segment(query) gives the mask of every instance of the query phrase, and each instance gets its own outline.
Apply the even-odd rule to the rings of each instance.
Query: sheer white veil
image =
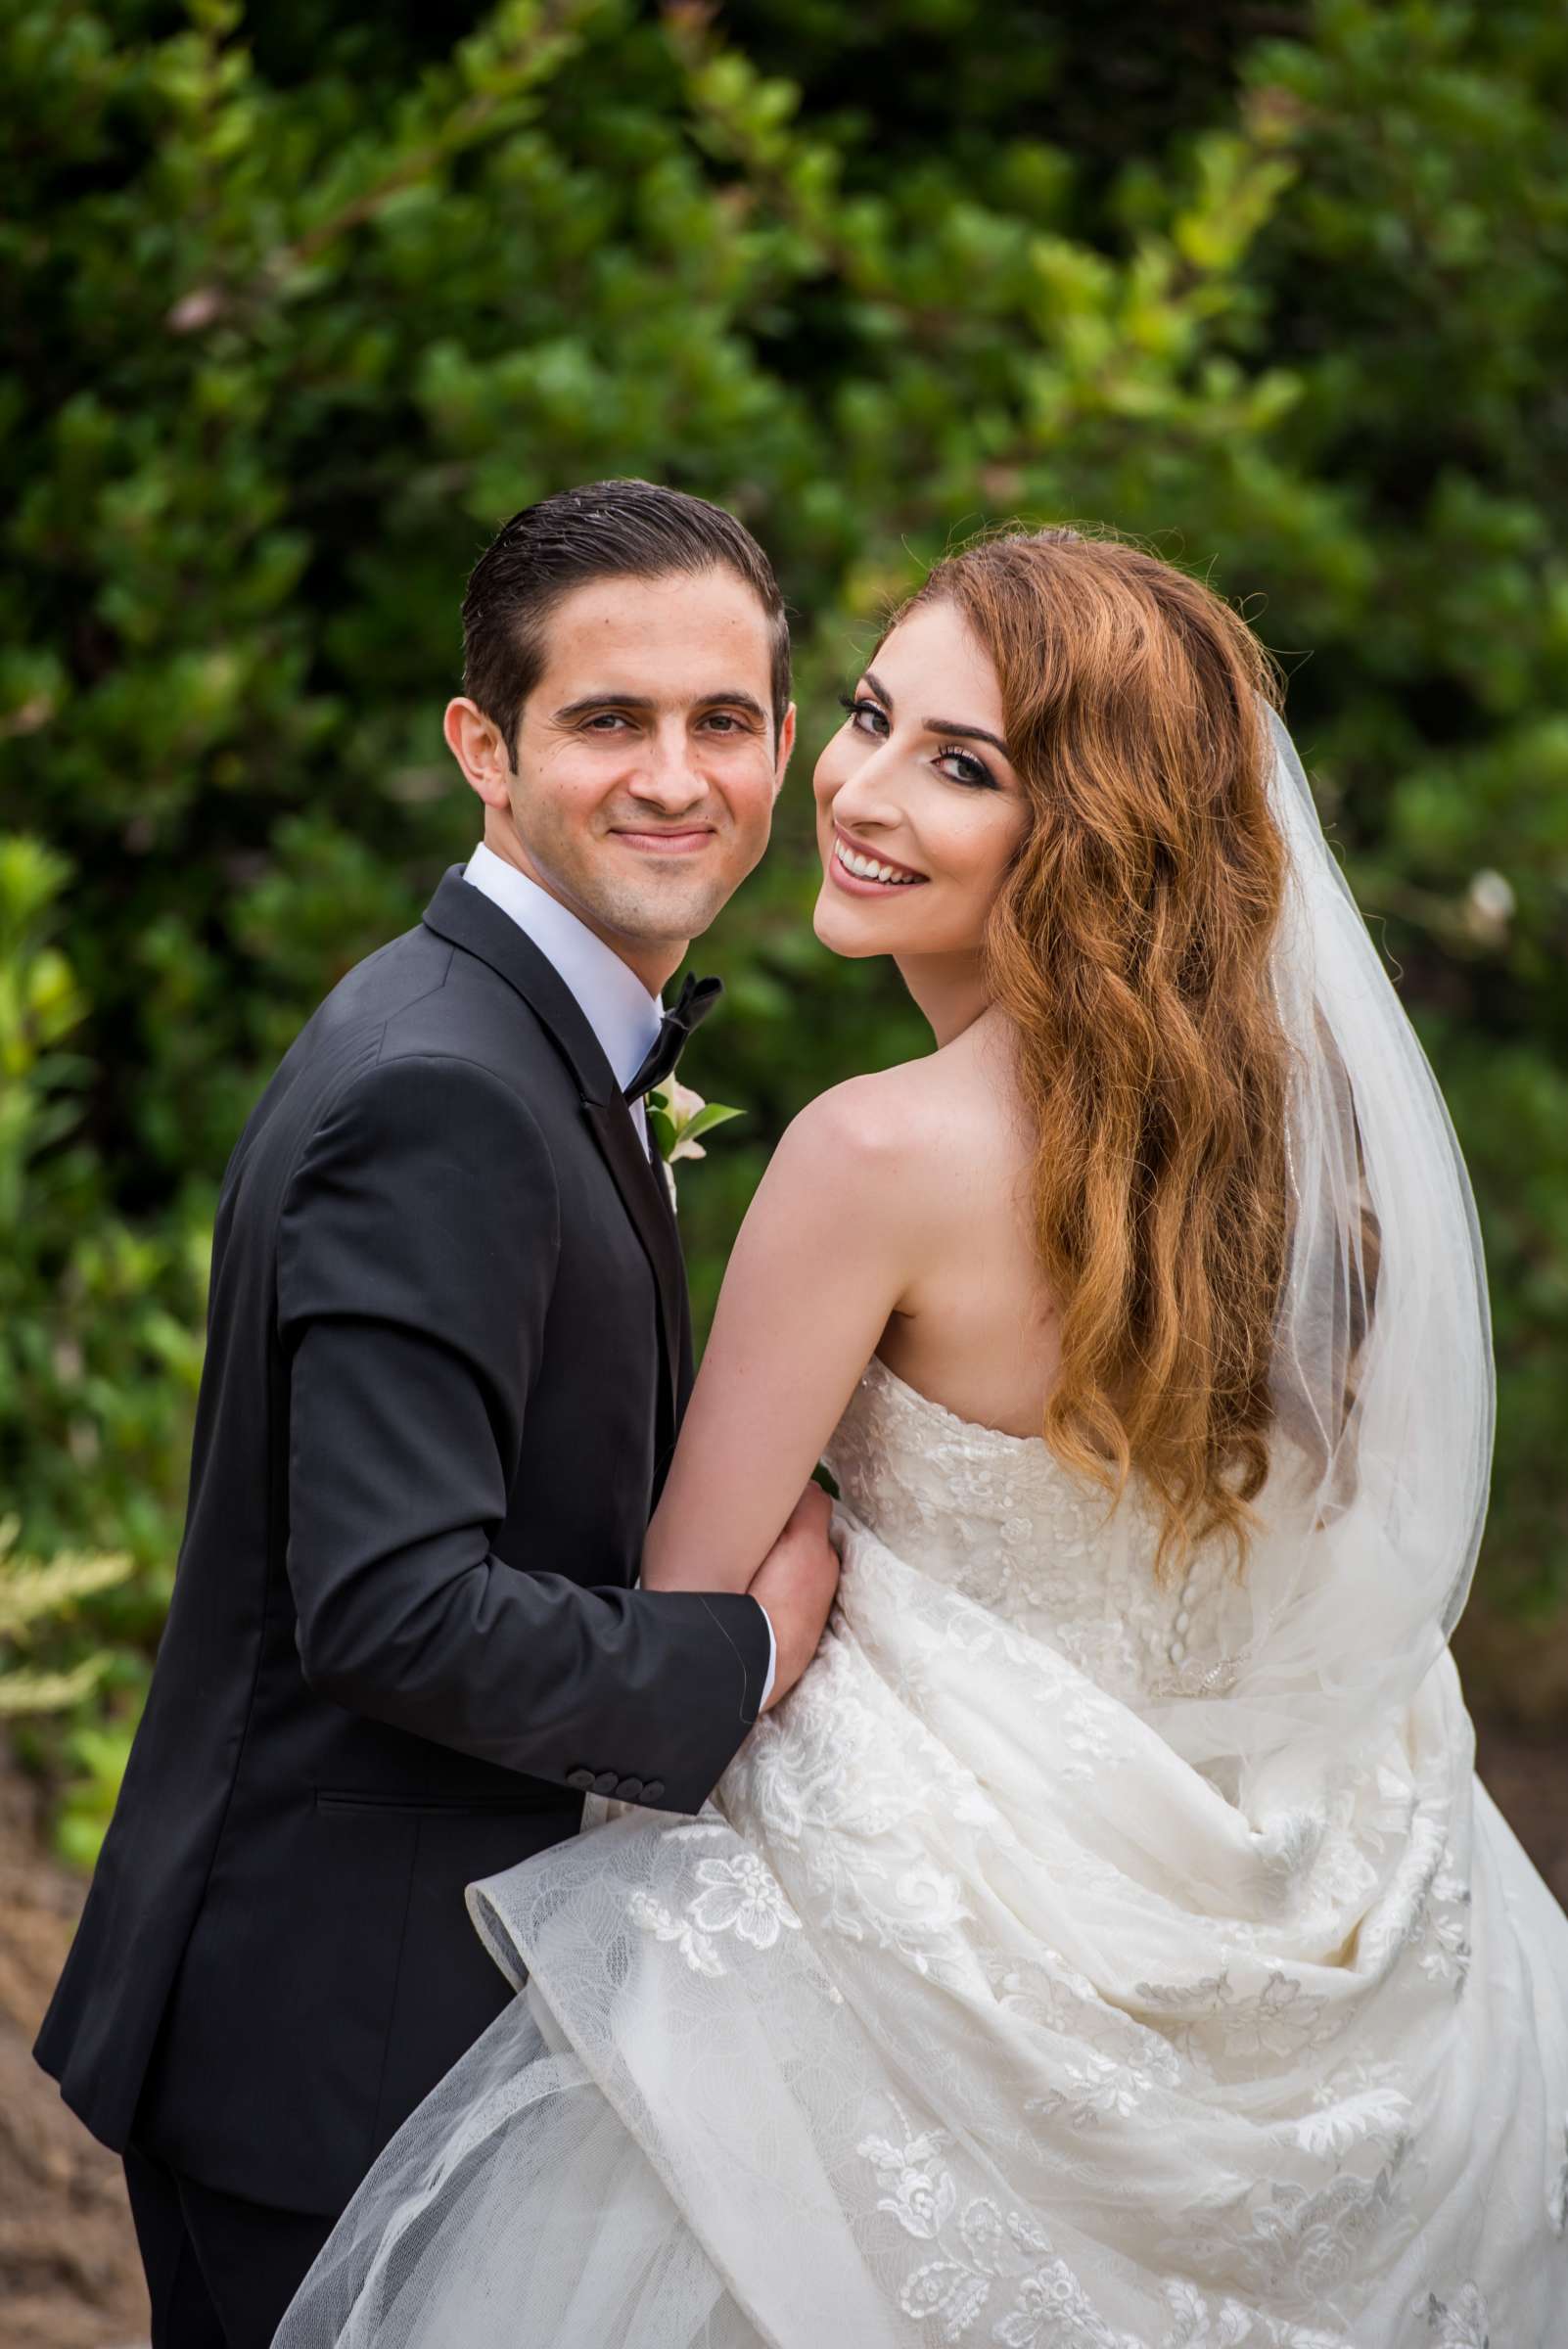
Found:
[[[1228,1607],[1227,1647],[1237,1660],[1214,1694],[1161,1707],[1156,1724],[1175,1749],[1214,1777],[1255,1819],[1341,1765],[1352,1771],[1385,1745],[1459,1617],[1470,1584],[1488,1499],[1495,1397],[1482,1246],[1466,1172],[1436,1081],[1326,841],[1290,734],[1270,710],[1271,806],[1288,851],[1288,887],[1271,967],[1277,1006],[1295,1063],[1286,1125],[1292,1240],[1276,1329],[1270,1387],[1277,1415],[1269,1477],[1256,1503],[1264,1524]]]

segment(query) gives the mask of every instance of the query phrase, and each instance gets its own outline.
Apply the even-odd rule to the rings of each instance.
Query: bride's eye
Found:
[[[855,729],[882,738],[886,733],[889,725],[886,714],[877,703],[866,698],[842,693],[838,698],[842,707],[850,714],[852,724]]]
[[[984,789],[998,789],[995,777],[982,760],[956,745],[944,745],[939,754],[939,762],[949,774],[951,779],[969,788]]]

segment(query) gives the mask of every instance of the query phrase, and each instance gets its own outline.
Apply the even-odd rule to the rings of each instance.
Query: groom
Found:
[[[484,807],[484,846],[442,881],[421,924],[346,976],[291,1048],[239,1141],[220,1197],[186,1539],[149,1700],[75,1944],[38,2040],[37,2055],[94,2134],[121,2150],[152,2298],[154,2349],[262,2349],[332,2223],[388,2139],[511,1996],[467,1921],[464,1887],[574,1833],[587,1790],[677,1813],[699,1809],[762,1707],[790,1687],[813,1653],[837,1581],[824,1497],[810,1486],[747,1594],[641,1593],[631,1586],[692,1378],[680,1244],[641,1102],[712,999],[701,988],[662,1018],[659,991],[762,852],[794,737],[786,618],[767,559],[739,523],[704,501],[632,481],[556,494],[513,518],[474,569],[464,608],[466,692],[446,710],[446,741]]]

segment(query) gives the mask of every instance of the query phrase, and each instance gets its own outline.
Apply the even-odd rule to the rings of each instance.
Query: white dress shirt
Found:
[[[637,1072],[657,1036],[663,1017],[663,1006],[623,959],[561,901],[482,843],[475,849],[465,869],[465,879],[509,915],[547,958],[570,990],[598,1039],[619,1084],[623,1087]],[[765,1705],[772,1690],[776,1669],[776,1639],[764,1607],[769,1638],[769,1659],[761,1701]],[[631,1113],[646,1149],[649,1135],[641,1099],[631,1105]]]

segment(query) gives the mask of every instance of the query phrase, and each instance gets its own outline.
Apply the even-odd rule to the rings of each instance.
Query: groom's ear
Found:
[[[468,783],[487,806],[499,810],[509,807],[513,770],[508,749],[498,727],[466,695],[449,701],[443,716],[443,735]]]
[[[797,726],[797,707],[792,703],[788,708],[779,728],[775,763],[775,776],[773,794],[775,802],[783,786],[789,761],[796,742]]]

